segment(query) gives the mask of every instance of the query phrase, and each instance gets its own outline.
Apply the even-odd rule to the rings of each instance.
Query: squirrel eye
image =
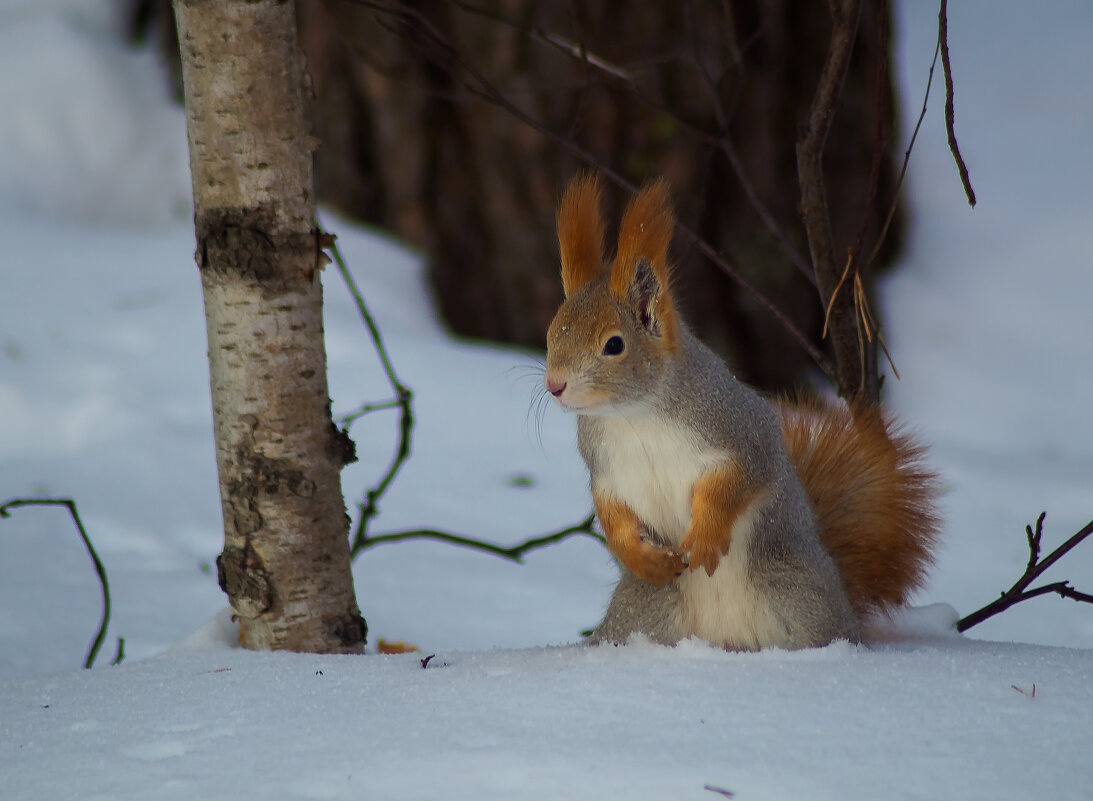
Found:
[[[615,335],[609,338],[604,345],[603,350],[603,354],[609,356],[614,356],[619,355],[625,350],[625,345],[622,337]]]

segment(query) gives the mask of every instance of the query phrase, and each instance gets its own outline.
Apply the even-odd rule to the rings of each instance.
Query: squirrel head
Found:
[[[661,179],[645,185],[628,205],[621,220],[615,259],[609,265],[604,256],[604,225],[600,210],[602,189],[599,179],[591,174],[575,177],[565,192],[556,215],[565,299],[548,329],[545,386],[563,408],[585,414],[617,413],[648,400],[679,351],[679,325],[669,286],[671,271],[667,252],[675,224],[666,181]]]

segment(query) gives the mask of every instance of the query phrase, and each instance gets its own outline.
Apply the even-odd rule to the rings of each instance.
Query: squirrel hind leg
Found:
[[[677,581],[658,586],[641,580],[627,570],[623,569],[621,578],[613,594],[604,618],[589,637],[589,644],[624,644],[635,634],[645,635],[653,642],[664,645],[675,645],[687,635],[683,625],[684,610],[684,600]]]
[[[809,549],[808,544],[798,541],[795,547],[787,548],[783,541],[753,542],[750,557],[750,578],[760,597],[763,613],[757,616],[759,641],[763,647],[775,646],[790,649],[819,647],[841,639],[855,644],[861,642],[860,621],[851,604],[834,563],[817,542]]]

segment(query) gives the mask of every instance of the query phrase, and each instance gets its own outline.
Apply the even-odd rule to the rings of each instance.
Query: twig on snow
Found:
[[[735,798],[735,792],[709,784],[705,784],[703,788],[705,790],[722,796],[726,798]]]

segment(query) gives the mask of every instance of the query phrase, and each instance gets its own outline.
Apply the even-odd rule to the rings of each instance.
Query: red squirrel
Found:
[[[693,635],[729,649],[816,647],[840,639],[859,643],[865,616],[900,605],[923,580],[938,535],[937,478],[923,463],[923,450],[878,410],[817,401],[801,404],[769,401],[736,379],[724,362],[689,331],[671,295],[668,250],[675,223],[666,181],[648,183],[624,210],[614,262],[605,260],[600,181],[593,175],[577,177],[564,194],[557,215],[564,301],[549,327],[545,387],[563,409],[578,414],[578,448],[589,470],[597,517],[623,572],[603,620],[590,637],[593,643],[624,642],[635,632],[669,645]]]

